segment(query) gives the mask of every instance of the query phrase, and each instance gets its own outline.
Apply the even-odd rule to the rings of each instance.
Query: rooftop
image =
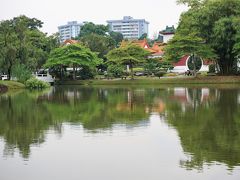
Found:
[[[167,27],[163,30],[158,33],[165,35],[170,34],[175,34],[176,29],[175,29],[174,25],[172,26],[165,26]]]
[[[144,19],[134,19],[133,17],[129,16],[124,16],[123,19],[119,20],[108,20],[107,23],[118,22],[124,22],[139,21],[143,21],[148,24],[150,23]]]

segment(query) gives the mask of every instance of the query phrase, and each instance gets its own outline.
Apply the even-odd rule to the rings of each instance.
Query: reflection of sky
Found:
[[[0,161],[0,167],[1,171],[0,176],[0,180],[14,180],[18,179],[31,180],[42,180],[55,179],[62,180],[71,179],[95,180],[93,179],[106,180],[155,180],[164,179],[168,180],[175,179],[182,179],[186,180],[190,179],[199,180],[219,179],[224,180],[239,179],[240,175],[240,168],[236,168],[231,175],[229,173],[224,165],[212,165],[210,169],[206,164],[201,173],[196,170],[187,171],[185,168],[180,168],[180,161],[189,158],[183,152],[178,135],[175,129],[168,126],[163,118],[156,114],[151,114],[149,124],[143,124],[133,127],[129,130],[123,126],[115,126],[110,130],[105,130],[93,134],[84,130],[81,126],[74,126],[64,123],[61,138],[55,131],[51,130],[47,133],[46,140],[40,147],[33,146],[31,149],[31,155],[28,161],[23,161],[21,157],[16,153],[14,158],[1,156]],[[0,153],[3,153],[3,139],[0,142]]]

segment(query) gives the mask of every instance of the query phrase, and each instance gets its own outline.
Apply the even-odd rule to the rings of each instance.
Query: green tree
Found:
[[[72,67],[73,69],[73,79],[76,79],[76,68],[81,68],[85,70],[92,71],[96,68],[96,66],[100,64],[102,61],[101,59],[97,57],[97,54],[93,52],[89,49],[79,44],[73,44],[54,49],[50,54],[50,56],[45,65],[45,67],[58,67],[63,68],[63,66]]]
[[[183,37],[188,34],[195,32],[198,38],[202,38],[205,43],[212,49],[213,49],[216,55],[216,59],[222,75],[235,74],[236,70],[238,57],[240,53],[239,45],[239,38],[240,30],[239,26],[240,18],[240,0],[180,0],[177,2],[186,4],[190,7],[188,11],[182,14],[177,32],[178,35]]]
[[[106,56],[109,61],[109,63],[117,64],[128,65],[130,69],[131,73],[131,78],[134,79],[133,66],[136,64],[145,62],[147,57],[149,54],[149,52],[138,46],[130,44],[129,44],[124,47],[117,48],[110,51]]]
[[[111,38],[115,41],[115,47],[119,47],[119,46],[123,39],[123,35],[122,34],[118,32],[110,31],[109,34]]]
[[[149,59],[145,62],[147,63],[144,63],[144,69],[146,73],[147,71],[147,76],[152,75],[157,69],[157,67],[159,60],[155,59]]]
[[[109,36],[105,36],[91,33],[91,34],[86,35],[81,38],[81,42],[82,42],[84,46],[88,47],[91,51],[96,52],[98,53],[98,57],[100,58],[104,58],[107,53],[115,47],[115,41]]]
[[[81,31],[79,37],[79,38],[83,37],[87,35],[93,34],[97,34],[100,35],[105,36],[109,29],[108,26],[102,25],[97,25],[91,22],[87,22],[89,23],[85,23],[81,28]]]
[[[79,36],[77,39],[79,39],[83,45],[89,48],[90,48],[91,51],[96,52],[97,52],[99,58],[104,59],[102,60],[106,61],[105,55],[111,50],[115,48],[121,39],[121,36],[117,33],[113,32],[109,32],[109,27],[104,25],[97,25],[91,22],[89,23],[84,24],[82,28]],[[103,70],[107,68],[106,65],[102,64],[98,66],[98,68]]]
[[[124,73],[124,68],[121,66],[114,64],[112,64],[108,66],[107,71],[108,75],[107,73],[108,77],[110,76],[114,76],[113,77],[117,78],[121,77]]]
[[[15,63],[20,64],[24,64],[30,71],[35,71],[40,68],[46,61],[49,54],[52,49],[58,46],[57,36],[54,35],[49,37],[38,29],[42,27],[43,22],[34,18],[29,18],[25,16],[21,16],[8,20],[2,21],[0,24],[0,70],[8,74],[10,80],[12,68]]]
[[[16,61],[17,54],[16,43],[16,39],[17,39],[16,35],[11,27],[11,21],[7,20],[0,23],[0,64],[2,71],[3,72],[8,74],[8,78],[10,79],[11,78],[11,74],[12,68],[14,64]]]
[[[173,38],[169,43],[165,49],[166,50],[165,57],[166,60],[174,61],[178,61],[181,57],[185,55],[189,55],[193,57],[192,58],[194,74],[196,77],[196,73],[197,57],[199,57],[208,59],[212,59],[216,57],[216,56],[213,50],[204,42],[203,38],[199,37],[197,33],[185,34],[181,32],[177,32],[175,36]]]

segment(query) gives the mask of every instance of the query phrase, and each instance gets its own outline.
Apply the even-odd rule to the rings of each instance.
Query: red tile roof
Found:
[[[186,66],[186,62],[189,57],[189,55],[186,55],[182,57],[177,63],[173,63],[174,66]]]
[[[146,39],[142,40],[138,40],[128,41],[123,40],[121,44],[121,47],[123,47],[127,45],[128,44],[132,44],[137,45],[152,53],[152,54],[163,55],[164,52],[163,49],[164,48],[166,44],[158,42],[155,42],[153,46],[154,47],[150,47]]]
[[[64,45],[71,44],[77,44],[79,42],[76,40],[68,39],[63,42]]]
[[[121,47],[123,47],[127,45],[128,44],[133,44],[141,47],[147,49],[150,47],[146,39],[142,40],[137,40],[129,41],[123,40],[121,43]]]

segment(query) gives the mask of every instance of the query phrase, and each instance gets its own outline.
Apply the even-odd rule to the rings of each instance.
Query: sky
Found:
[[[107,24],[106,21],[109,20],[116,20],[121,19],[125,16],[130,16],[136,19],[146,19],[149,23],[149,37],[152,38],[159,30],[163,30],[167,25],[170,26],[174,25],[177,26],[179,18],[181,13],[187,10],[186,6],[176,4],[176,0],[104,0],[0,0],[0,20],[6,20],[21,15],[25,15],[32,18],[36,18],[44,22],[43,27],[41,30],[48,33],[49,35],[58,31],[57,26],[67,24],[68,21],[76,21],[81,22],[85,21],[92,22],[96,24]]]

